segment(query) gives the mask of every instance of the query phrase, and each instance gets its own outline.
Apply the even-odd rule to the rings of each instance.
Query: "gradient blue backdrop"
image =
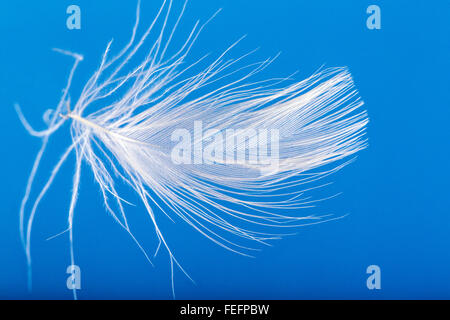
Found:
[[[162,221],[163,226],[180,260],[195,281],[195,286],[178,271],[175,275],[177,299],[252,298],[290,299],[313,298],[339,299],[356,298],[450,298],[450,282],[449,109],[449,1],[299,1],[285,0],[231,1],[221,0],[207,1],[191,0],[182,26],[191,26],[197,18],[205,20],[219,8],[224,9],[201,36],[190,58],[207,53],[219,53],[243,34],[249,35],[233,55],[241,54],[256,47],[261,47],[255,59],[283,53],[260,77],[284,76],[298,70],[296,79],[301,80],[321,66],[348,66],[363,99],[371,120],[368,131],[370,147],[362,152],[355,163],[332,177],[334,184],[325,191],[329,194],[344,192],[339,198],[320,204],[317,213],[351,214],[342,220],[301,229],[299,234],[274,243],[251,259],[232,254],[205,240],[180,222],[175,225]],[[0,107],[1,152],[0,163],[0,298],[73,298],[66,286],[66,268],[69,263],[67,234],[48,242],[44,239],[65,229],[73,165],[68,162],[40,207],[33,234],[34,288],[31,294],[27,292],[25,258],[19,241],[18,208],[39,141],[27,135],[14,112],[13,103],[18,101],[35,127],[43,128],[42,113],[57,104],[70,67],[70,59],[50,51],[53,46],[82,53],[85,58],[76,75],[72,92],[74,98],[97,64],[107,42],[113,37],[116,44],[125,44],[134,21],[135,1],[65,0],[42,1],[6,0],[0,2]],[[89,171],[84,167],[80,196],[75,219],[75,244],[76,260],[82,271],[82,287],[78,298],[171,298],[170,273],[167,255],[163,252],[155,261],[155,267],[150,266],[131,240],[103,209],[101,197]],[[128,211],[136,234],[150,251],[156,246],[152,227],[139,206]],[[69,142],[66,127],[53,140],[38,182],[42,182],[56,158]],[[380,265],[382,273],[382,290],[369,291],[366,286],[366,267],[372,264]],[[80,5],[82,12],[82,29],[71,31],[66,28],[66,7],[71,4]],[[382,30],[366,29],[366,8],[371,4],[380,5],[382,12]],[[142,0],[142,19],[145,24],[150,22],[161,2]],[[132,201],[137,200],[131,193],[126,195]]]

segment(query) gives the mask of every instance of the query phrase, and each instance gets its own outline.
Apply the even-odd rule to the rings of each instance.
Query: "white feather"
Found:
[[[20,118],[31,135],[42,137],[43,143],[32,170],[21,207],[21,233],[29,264],[31,266],[30,241],[31,229],[38,204],[52,183],[62,164],[74,149],[76,154],[76,163],[68,222],[71,245],[71,258],[73,263],[72,224],[83,160],[89,165],[100,188],[107,209],[113,217],[133,238],[150,261],[149,257],[131,233],[123,206],[124,202],[116,190],[117,179],[129,185],[141,199],[155,228],[159,241],[169,253],[172,271],[175,264],[180,267],[158,226],[158,210],[172,218],[176,215],[202,234],[219,245],[245,255],[252,249],[236,240],[264,243],[283,234],[264,231],[268,228],[305,225],[324,221],[323,217],[299,215],[299,209],[310,206],[313,201],[303,196],[305,190],[299,187],[339,170],[347,163],[341,161],[366,147],[364,133],[368,120],[350,75],[344,67],[323,70],[300,82],[284,85],[287,79],[277,79],[248,83],[248,79],[269,65],[272,59],[242,67],[237,66],[248,54],[234,60],[225,58],[240,39],[199,73],[188,76],[189,71],[202,62],[203,58],[186,67],[186,58],[204,26],[197,22],[184,43],[174,55],[166,57],[169,45],[185,9],[186,2],[172,29],[167,31],[167,23],[173,2],[165,0],[155,19],[140,39],[136,40],[139,18],[139,4],[136,22],[129,42],[114,58],[109,58],[111,42],[107,47],[98,69],[87,82],[72,109],[69,105],[68,92],[74,72],[82,56],[78,54],[57,50],[76,59],[56,113],[46,113],[48,128],[40,132],[32,129],[17,106]],[[179,128],[191,129],[196,121],[200,121],[204,132],[211,132],[201,137],[195,136],[192,142],[193,148],[198,148],[216,132],[225,132],[229,129],[239,129],[240,134],[249,135],[263,129],[279,129],[279,151],[276,166],[249,161],[229,163],[222,158],[202,159],[213,164],[175,164],[171,155],[173,147],[172,133]],[[72,143],[53,170],[50,177],[28,214],[25,209],[33,182],[49,138],[67,119],[71,119]],[[160,20],[162,25],[154,43],[144,61],[127,73],[122,72]],[[333,168],[318,173],[311,170],[336,162]],[[238,138],[236,133],[225,136],[224,146]],[[258,155],[258,147],[250,146],[247,151],[249,157]]]

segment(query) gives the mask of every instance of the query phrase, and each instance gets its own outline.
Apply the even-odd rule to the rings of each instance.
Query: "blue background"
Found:
[[[197,18],[205,20],[219,8],[224,9],[202,34],[191,54],[191,61],[208,52],[218,54],[243,34],[249,34],[236,52],[240,54],[259,46],[258,58],[272,56],[281,51],[281,56],[260,76],[264,78],[284,76],[298,70],[297,81],[305,78],[321,66],[348,66],[363,99],[371,121],[368,128],[369,148],[360,153],[357,161],[332,177],[334,184],[326,189],[327,194],[344,193],[337,198],[320,204],[316,213],[350,214],[344,219],[301,229],[298,234],[275,242],[251,259],[228,252],[208,241],[180,222],[174,225],[162,221],[166,237],[172,241],[176,255],[197,284],[193,284],[179,272],[175,273],[176,294],[179,299],[251,298],[258,299],[357,299],[450,298],[450,245],[449,94],[449,1],[297,1],[287,0],[229,1],[221,0],[207,1],[191,0],[181,26],[192,26]],[[19,238],[18,211],[34,156],[40,144],[38,139],[28,136],[14,112],[13,103],[18,102],[34,126],[43,129],[42,114],[58,102],[71,64],[70,59],[50,51],[53,46],[81,53],[86,57],[77,72],[71,92],[73,100],[97,65],[107,42],[114,37],[116,44],[124,44],[128,39],[134,20],[135,2],[109,0],[8,1],[0,2],[0,93],[2,150],[0,160],[0,298],[45,298],[72,299],[72,294],[66,287],[66,268],[69,264],[68,235],[48,241],[44,239],[65,229],[73,166],[73,161],[68,162],[40,207],[33,231],[32,243],[34,287],[31,295],[26,288],[26,262]],[[171,298],[170,271],[167,254],[163,253],[150,265],[129,238],[104,210],[100,193],[88,168],[84,167],[74,229],[76,261],[82,271],[81,299],[110,298]],[[156,245],[151,225],[140,206],[127,208],[137,236],[151,252]],[[58,156],[69,143],[67,124],[53,139],[37,181],[42,183]],[[366,29],[366,9],[371,3],[381,6],[382,30]],[[66,29],[66,7],[74,3],[81,7],[82,30]],[[368,290],[366,286],[366,267],[372,264],[381,266],[381,290]],[[141,1],[143,27],[152,20],[161,1]],[[126,198],[137,203],[136,197],[130,193]],[[179,10],[181,2],[175,0],[175,8]]]

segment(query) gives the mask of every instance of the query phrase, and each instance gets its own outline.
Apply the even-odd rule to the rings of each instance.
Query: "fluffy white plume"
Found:
[[[74,71],[82,57],[76,54],[58,50],[76,59],[66,88],[55,113],[47,115],[49,127],[39,132],[32,129],[18,108],[19,116],[30,133],[43,138],[43,144],[33,167],[21,208],[21,228],[22,238],[30,265],[30,232],[37,207],[69,153],[76,151],[76,164],[68,220],[71,244],[73,215],[77,198],[82,160],[89,165],[102,192],[107,210],[133,238],[124,209],[124,201],[117,192],[117,179],[129,185],[140,197],[154,226],[160,243],[169,253],[172,269],[175,263],[180,267],[158,226],[159,211],[170,217],[176,215],[209,239],[230,250],[244,254],[252,249],[243,245],[253,241],[264,243],[281,235],[278,231],[271,233],[266,228],[304,225],[323,221],[320,217],[299,215],[299,209],[309,206],[313,201],[304,195],[304,185],[340,169],[347,162],[339,161],[354,154],[365,147],[364,131],[368,121],[350,75],[345,68],[323,69],[302,82],[287,84],[288,79],[275,79],[250,83],[247,80],[271,63],[272,59],[242,67],[238,66],[249,54],[233,60],[226,57],[239,40],[200,72],[193,75],[187,74],[203,62],[203,58],[190,65],[186,65],[186,58],[204,26],[197,22],[184,43],[171,57],[165,57],[186,5],[169,31],[167,25],[173,2],[166,0],[154,20],[141,38],[137,39],[139,19],[139,5],[136,23],[129,43],[115,56],[110,58],[110,42],[107,47],[98,69],[87,82],[78,100],[71,108],[68,98],[68,92]],[[71,118],[72,143],[52,172],[51,176],[28,213],[25,209],[34,178],[50,135]],[[174,161],[174,146],[181,141],[174,141],[174,132],[189,132],[184,162]],[[130,61],[150,34],[154,34],[155,40],[143,62],[130,70]],[[271,138],[274,143],[270,154],[272,162],[260,161],[261,151]],[[313,172],[317,168],[335,162],[335,166],[327,171]],[[212,142],[213,152],[205,152],[205,146]],[[235,150],[243,150],[242,157],[236,159]],[[201,131],[200,135],[189,131],[197,126]],[[153,33],[160,22],[159,32]],[[126,65],[130,72],[124,72]],[[252,140],[256,133],[258,140]]]

